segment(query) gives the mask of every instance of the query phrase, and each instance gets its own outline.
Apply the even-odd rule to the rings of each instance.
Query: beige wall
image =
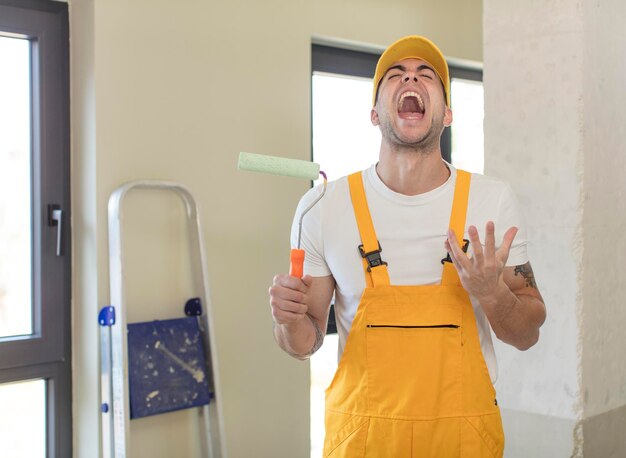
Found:
[[[70,2],[72,67],[74,251],[74,424],[75,456],[95,457],[99,434],[98,309],[109,301],[106,209],[109,194],[122,183],[133,179],[165,179],[185,184],[194,192],[199,204],[208,256],[227,443],[230,457],[307,456],[309,448],[308,364],[295,361],[279,351],[272,340],[267,288],[274,274],[288,269],[289,227],[297,200],[307,190],[308,182],[236,172],[238,151],[248,151],[304,159],[310,158],[310,43],[313,35],[383,46],[404,34],[423,33],[438,42],[447,56],[475,60],[482,60],[481,2],[464,0],[435,2],[399,0],[387,1],[204,1],[74,0]],[[139,194],[128,201],[129,231],[129,300],[133,319],[147,320],[177,313],[186,295],[187,274],[176,203],[170,199]],[[133,423],[134,450],[165,456],[191,436],[189,413],[181,413]],[[144,437],[159,427],[161,442]]]

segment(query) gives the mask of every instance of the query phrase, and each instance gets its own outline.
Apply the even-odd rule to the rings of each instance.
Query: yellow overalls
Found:
[[[379,246],[367,204],[360,172],[349,176],[350,192],[362,243],[361,250],[367,284],[352,324],[345,348],[334,378],[326,393],[326,435],[324,449],[324,457],[418,457],[449,458],[502,457],[504,437],[494,389],[481,350],[474,311],[468,295],[461,285],[455,267],[449,262],[444,263],[441,285],[399,286],[390,285],[386,264],[381,260]],[[464,230],[471,174],[458,170],[450,226],[461,238]]]

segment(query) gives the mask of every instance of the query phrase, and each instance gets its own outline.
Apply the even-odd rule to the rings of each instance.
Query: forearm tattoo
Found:
[[[537,285],[534,276],[533,271],[529,262],[527,264],[521,265],[516,266],[514,270],[515,276],[520,275],[525,279],[526,285],[528,287],[537,289]]]
[[[315,340],[313,345],[311,349],[308,353],[304,354],[299,354],[292,351],[287,347],[280,345],[286,353],[295,358],[302,360],[306,360],[311,356],[322,346],[325,334],[322,330],[317,322],[312,316],[307,313],[306,315],[309,319],[314,328],[315,334]],[[276,330],[277,324],[275,321],[273,324],[274,330]]]
[[[321,328],[317,322],[312,316],[307,313],[307,316],[311,322],[314,328],[315,332],[315,340],[313,346],[307,355],[308,356],[313,354],[322,346],[324,338],[324,333]]]

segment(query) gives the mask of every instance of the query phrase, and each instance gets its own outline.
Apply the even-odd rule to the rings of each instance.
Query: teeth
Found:
[[[404,99],[405,98],[409,96],[412,96],[417,98],[418,104],[421,111],[424,111],[424,103],[422,97],[418,93],[410,91],[409,91],[402,94],[399,101],[398,106],[401,107]]]

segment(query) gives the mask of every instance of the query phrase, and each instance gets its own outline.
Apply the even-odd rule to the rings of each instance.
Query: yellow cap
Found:
[[[431,65],[439,77],[443,84],[445,91],[447,105],[450,106],[450,83],[448,67],[446,59],[436,45],[425,37],[414,35],[404,37],[390,45],[383,53],[379,59],[377,64],[374,78],[373,99],[372,104],[375,105],[379,85],[381,80],[388,69],[394,64],[399,61],[410,58],[419,59],[425,61]]]

